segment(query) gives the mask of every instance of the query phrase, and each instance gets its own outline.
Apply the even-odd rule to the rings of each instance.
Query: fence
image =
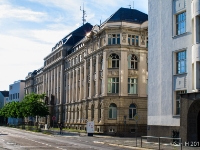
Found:
[[[141,148],[143,143],[144,142],[142,141],[145,137],[147,140],[147,142],[144,143],[149,144],[151,144],[158,145],[158,149],[160,150],[161,148],[161,146],[165,146],[165,147],[169,146],[176,147],[180,147],[181,150],[182,150],[182,139],[180,138],[163,137],[149,136],[141,136]],[[157,139],[157,142],[148,142],[148,137],[150,139]],[[167,141],[165,140],[171,141],[170,143],[164,142],[163,144],[162,141],[163,140]]]

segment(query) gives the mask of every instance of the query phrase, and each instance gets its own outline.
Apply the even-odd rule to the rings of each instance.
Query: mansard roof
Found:
[[[70,33],[66,36],[60,41],[55,45],[56,46],[52,48],[52,51],[63,45],[67,45],[72,46],[74,45],[84,37],[87,33],[91,31],[93,27],[90,23],[87,23],[83,25]]]
[[[4,97],[9,97],[9,91],[0,91]]]
[[[117,22],[122,21],[131,22],[138,23],[142,23],[148,20],[148,15],[142,12],[135,9],[125,8],[121,8],[118,10],[106,20],[103,24],[107,23],[108,22]]]

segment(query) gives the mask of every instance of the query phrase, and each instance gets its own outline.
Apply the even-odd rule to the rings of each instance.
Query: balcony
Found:
[[[200,43],[196,43],[198,44],[194,44],[192,47],[192,63],[197,62],[195,61],[200,61]]]

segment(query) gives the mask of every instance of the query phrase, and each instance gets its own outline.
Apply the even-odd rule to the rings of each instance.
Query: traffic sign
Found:
[[[136,115],[132,118],[137,122],[139,120],[140,116],[137,114],[134,114]]]

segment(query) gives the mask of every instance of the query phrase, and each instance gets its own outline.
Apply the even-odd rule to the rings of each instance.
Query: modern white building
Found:
[[[25,81],[23,80],[20,80],[16,81],[12,84],[9,85],[9,102],[15,101],[17,102],[21,101],[24,97],[24,95]],[[11,124],[17,124],[19,120],[20,119],[12,118],[8,118],[8,123]]]
[[[199,23],[200,17],[200,0],[149,0],[149,45],[148,64],[149,64],[148,85],[148,135],[175,137],[182,137],[184,142],[191,141],[195,142],[200,140],[200,107],[199,97],[200,81],[199,71],[200,69],[200,27]]]

